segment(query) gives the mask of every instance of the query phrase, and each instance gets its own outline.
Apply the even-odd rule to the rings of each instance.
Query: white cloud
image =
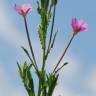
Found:
[[[64,80],[65,83],[64,84],[67,84],[73,81],[80,74],[80,70],[82,66],[81,66],[81,64],[80,64],[81,62],[78,60],[79,59],[74,56],[74,54],[71,55],[71,56],[69,56],[67,55],[67,57],[65,57],[62,61],[59,67],[61,66],[61,64],[63,64],[64,62],[68,62],[68,64],[59,73],[60,73],[60,78],[63,81]],[[52,69],[53,66],[52,65],[50,65]],[[52,61],[53,60],[53,58],[50,61]],[[57,59],[55,59],[57,61]],[[71,56],[73,56],[71,57]],[[61,81],[60,82],[61,82]]]
[[[91,96],[96,96],[96,67],[95,69],[96,66],[95,66],[88,76],[87,75],[87,79],[86,77],[83,83],[84,83],[84,87],[86,91],[87,90],[90,95]]]
[[[23,44],[26,44],[26,40],[24,38],[23,34],[20,33],[18,29],[17,31],[17,29],[13,23],[13,22],[9,20],[6,13],[9,13],[5,11],[7,11],[7,9],[5,5],[3,0],[1,1],[0,2],[0,14],[1,12],[0,17],[0,38],[5,38],[3,39],[7,41],[6,42],[10,43],[16,46]]]
[[[28,49],[29,49],[28,42],[27,43],[26,33],[24,32],[20,32],[18,27],[17,29],[16,26],[13,21],[9,20],[7,14],[8,14],[7,10],[8,12],[5,1],[3,0],[1,1],[0,2],[0,14],[1,12],[0,17],[0,39],[2,39],[9,44],[14,47],[18,49],[22,46],[23,46]],[[41,47],[40,44],[38,44],[36,40],[33,39],[32,42],[33,48],[34,50],[35,48],[34,53],[38,54],[42,54],[39,52],[42,51],[37,49]],[[38,56],[37,57],[39,60]]]
[[[53,94],[53,96],[74,96],[72,92],[66,89],[62,86],[57,86]]]
[[[16,47],[20,47],[21,45],[21,44],[26,46],[26,44],[27,44],[25,39],[22,33],[19,32],[15,26],[12,21],[9,20],[6,13],[9,13],[5,11],[8,11],[5,4],[5,0],[0,0],[0,39],[3,39],[4,40],[11,45]],[[3,65],[4,64],[0,63],[0,96],[27,96],[27,95],[26,91],[22,88],[20,88],[18,84],[18,86],[13,85],[11,81],[9,80],[10,76],[10,73],[9,75],[6,69]]]
[[[4,67],[3,66],[2,67],[0,63],[0,96],[27,96],[27,92],[26,94],[25,90],[23,90],[18,86],[17,88],[13,86],[10,80],[9,81],[10,76],[8,76],[6,71]]]

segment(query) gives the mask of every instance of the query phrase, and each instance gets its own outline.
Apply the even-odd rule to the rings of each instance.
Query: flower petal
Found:
[[[15,5],[15,9],[16,11],[17,12],[23,16],[26,16],[30,9],[31,11],[32,7],[31,4],[22,4],[24,5],[20,6]]]
[[[22,14],[21,10],[21,6],[15,5],[15,9],[17,13],[18,12],[20,14]]]
[[[23,12],[25,12],[25,13],[31,9],[32,9],[32,8],[31,4],[23,4],[22,7]]]
[[[75,18],[72,19],[72,24],[71,24],[74,32],[77,33],[81,31],[86,32],[88,29],[88,24],[82,20],[78,20]]]

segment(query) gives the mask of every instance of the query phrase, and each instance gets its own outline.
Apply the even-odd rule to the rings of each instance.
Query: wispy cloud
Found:
[[[11,22],[8,18],[6,13],[7,9],[5,5],[3,0],[1,1],[0,2],[0,14],[1,12],[0,17],[0,38],[4,38],[2,39],[6,40],[6,42],[13,44],[15,46],[21,45],[22,44],[26,44],[26,41],[23,34],[21,34],[21,33],[16,27],[13,23],[14,22]]]
[[[96,65],[87,77],[86,77],[83,83],[84,83],[84,87],[86,91],[91,95],[89,96],[96,96],[96,67],[95,69]]]
[[[25,96],[28,94],[23,90],[22,89],[24,88],[22,88],[18,86],[19,87],[14,87],[9,79],[9,75],[8,77],[7,72],[5,69],[1,64],[0,62],[0,96]]]

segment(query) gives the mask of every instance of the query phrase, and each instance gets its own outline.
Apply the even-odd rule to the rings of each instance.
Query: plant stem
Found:
[[[36,62],[33,49],[30,38],[28,29],[26,17],[24,15],[24,20],[26,31],[28,41],[29,45],[32,55],[36,68],[38,68]]]
[[[39,78],[39,82],[38,91],[38,96],[41,96],[41,81],[40,83],[41,80]]]
[[[46,44],[46,39],[44,40],[44,44],[43,55],[43,61],[42,70],[42,74],[44,72],[45,68],[46,61],[45,58]],[[43,91],[42,92],[43,96],[46,96],[46,88],[45,88],[42,86],[43,87]],[[44,85],[42,84],[45,83],[45,79],[44,82],[41,84]],[[42,81],[41,80],[41,82],[42,82]]]
[[[42,71],[44,71],[45,65],[45,57],[46,45],[46,40],[44,40],[44,44],[43,53],[43,62],[42,67]]]
[[[48,47],[46,55],[47,53],[47,56],[50,48],[50,46],[52,39],[53,31],[55,18],[56,9],[56,5],[55,5],[53,10],[53,14],[52,23],[50,36]]]
[[[53,71],[53,73],[54,73],[60,63],[65,55],[69,47],[70,46],[73,39],[75,35],[73,34],[68,44],[60,58]]]
[[[28,96],[35,96],[35,94],[33,94],[30,90],[28,94],[30,95]]]

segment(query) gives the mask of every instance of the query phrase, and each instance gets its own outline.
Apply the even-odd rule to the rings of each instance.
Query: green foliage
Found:
[[[43,50],[45,46],[46,48],[45,44],[46,42],[46,38],[48,26],[51,18],[51,14],[48,10],[49,0],[41,0],[41,7],[38,1],[38,8],[37,9],[39,16],[40,14],[41,20],[38,31],[39,36]],[[44,7],[44,5],[45,5],[45,6]],[[47,6],[46,7],[46,5],[47,5]]]
[[[39,74],[40,72],[40,77],[42,77],[38,79],[40,80],[39,85],[40,85],[39,88],[38,96],[48,96],[52,96],[54,90],[57,84],[57,82],[59,74],[55,74],[51,73],[47,74],[46,71],[40,71]],[[44,95],[42,95],[42,94],[43,94]]]
[[[20,76],[22,79],[23,80],[24,76],[23,78],[23,73],[21,68],[18,62],[17,63],[18,67]]]
[[[57,82],[59,74],[52,74],[52,73],[48,75],[47,78],[48,90],[47,96],[52,96],[54,90],[57,84]]]
[[[41,0],[41,7],[45,9],[47,9],[49,5],[49,0]]]
[[[34,84],[32,76],[30,69],[32,66],[33,65],[29,65],[29,67],[26,62],[25,62],[22,69],[19,64],[20,63],[17,63],[19,71],[20,76],[25,87],[29,95],[30,96],[35,96],[34,88]]]
[[[51,0],[51,4],[54,5],[58,4],[57,3],[57,0]]]

